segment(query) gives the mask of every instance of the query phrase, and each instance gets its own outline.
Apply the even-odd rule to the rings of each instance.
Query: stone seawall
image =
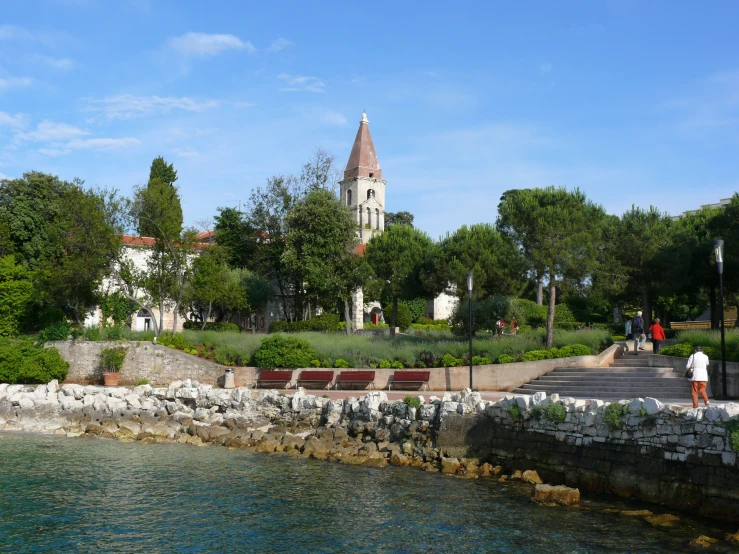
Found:
[[[70,365],[66,383],[97,384],[102,382],[99,366],[100,354],[103,349],[123,345],[128,351],[121,373],[121,385],[132,385],[139,379],[146,379],[155,385],[165,385],[175,380],[193,379],[206,384],[217,385],[224,374],[226,367],[170,348],[148,342],[117,342],[61,341],[48,344],[58,349],[61,355]],[[473,382],[475,390],[488,391],[510,391],[557,368],[598,367],[607,365],[623,353],[623,344],[614,344],[599,355],[570,357],[536,361],[473,366]],[[460,390],[469,385],[469,366],[429,368],[430,375],[428,389],[438,391],[453,391]],[[252,367],[233,367],[237,386],[254,386],[257,382],[260,369]],[[379,369],[375,370],[374,389],[387,389],[395,369]],[[302,369],[295,369],[287,388],[295,388],[296,382]],[[334,369],[335,379],[341,371],[366,371],[366,367],[346,369]]]
[[[548,398],[542,393],[485,403],[478,393],[468,391],[431,398],[415,409],[402,402],[390,402],[382,391],[369,392],[365,397],[334,400],[308,395],[300,388],[291,398],[273,390],[255,391],[244,388],[224,390],[188,380],[157,389],[145,384],[133,389],[51,383],[37,386],[0,385],[0,429],[61,433],[71,436],[98,436],[150,442],[173,441],[189,444],[211,443],[338,461],[349,464],[413,466],[468,478],[535,468],[546,482],[574,485],[585,491],[603,492],[666,505],[715,518],[739,522],[739,463],[727,435],[727,426],[739,419],[739,404],[689,410],[676,405],[664,406],[654,399],[634,399],[609,406],[600,401]],[[550,421],[557,412],[564,420]]]

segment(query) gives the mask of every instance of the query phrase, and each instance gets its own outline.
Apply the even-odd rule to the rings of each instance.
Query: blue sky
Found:
[[[362,109],[366,109],[387,188],[387,211],[412,211],[419,226],[435,238],[466,223],[494,222],[499,197],[506,189],[552,185],[580,188],[610,212],[620,214],[634,204],[675,214],[732,195],[739,185],[739,2],[717,0],[700,5],[686,1],[542,2],[512,3],[482,2],[241,2],[32,0],[4,3],[0,16],[0,176],[13,177],[34,169],[128,192],[146,181],[151,160],[160,154],[176,165],[187,224],[210,219],[218,206],[236,206],[270,175],[295,173],[319,146],[335,155],[341,170],[348,158]]]

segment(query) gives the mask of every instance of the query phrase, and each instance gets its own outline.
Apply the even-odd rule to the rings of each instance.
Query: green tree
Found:
[[[33,293],[33,284],[29,271],[23,266],[16,263],[14,256],[10,255],[0,256],[0,337],[14,337],[19,334],[25,321],[30,306]]]
[[[463,226],[454,233],[445,237],[440,244],[443,255],[442,268],[440,272],[447,281],[456,287],[457,296],[461,297],[466,294],[467,273],[472,271],[474,275],[473,286],[473,297],[481,299],[496,295],[519,295],[524,285],[525,265],[521,253],[510,240],[501,236],[491,224],[477,224],[469,227]]]
[[[397,212],[386,212],[384,215],[384,225],[386,229],[394,225],[407,225],[412,227],[414,222],[414,216],[410,212],[404,211]]]
[[[160,156],[154,159],[151,165],[149,180],[159,180],[159,181],[173,186],[177,178],[177,173],[172,164],[167,164],[163,157]]]
[[[398,302],[400,298],[412,299],[421,296],[429,297],[439,293],[446,286],[436,278],[435,263],[440,257],[439,248],[426,234],[407,225],[395,225],[390,227],[382,234],[373,236],[368,243],[365,253],[365,260],[371,268],[377,281],[382,284],[382,296],[392,298],[391,334],[394,336],[397,319]]]
[[[305,298],[316,298],[319,305],[326,307],[334,305],[337,299],[343,300],[345,307],[345,313],[348,312],[348,301],[353,291],[362,285],[360,261],[352,252],[357,243],[356,234],[356,226],[348,208],[342,205],[331,192],[323,189],[315,189],[293,207],[287,218],[288,229],[287,246],[283,258],[288,270],[296,277],[300,289],[305,292]]]
[[[584,278],[588,276],[595,262],[602,229],[601,221],[604,214],[602,208],[587,200],[586,196],[577,189],[570,192],[563,188],[548,187],[543,189],[530,189],[507,191],[503,196],[499,205],[497,226],[500,233],[519,246],[537,274],[547,274],[549,281],[549,307],[547,323],[547,347],[552,348],[557,281],[563,278]]]

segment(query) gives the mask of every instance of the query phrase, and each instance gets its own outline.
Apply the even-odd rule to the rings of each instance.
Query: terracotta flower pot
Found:
[[[118,386],[121,374],[118,372],[102,372],[103,377],[105,386]]]

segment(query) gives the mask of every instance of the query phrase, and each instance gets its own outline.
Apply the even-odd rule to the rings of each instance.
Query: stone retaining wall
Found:
[[[226,367],[170,348],[148,342],[115,342],[63,341],[48,344],[58,349],[62,357],[71,364],[66,382],[72,383],[95,384],[102,382],[99,367],[100,352],[104,349],[119,345],[129,349],[121,372],[121,385],[133,385],[137,379],[148,379],[152,385],[165,385],[175,380],[194,379],[202,383],[214,385],[221,383]],[[621,355],[624,349],[623,344],[615,344],[596,356],[581,356],[537,361],[473,366],[473,385],[476,390],[487,391],[511,391],[557,368],[568,367],[595,367],[606,366],[616,357]],[[430,368],[429,390],[446,391],[460,390],[469,386],[469,366]],[[236,386],[256,386],[260,369],[251,367],[234,367]],[[395,369],[375,369],[374,388],[378,390],[387,389]],[[366,367],[347,369],[334,369],[334,380],[330,385],[332,389],[340,371],[366,371]],[[293,370],[291,381],[286,388],[295,388],[301,369]]]
[[[720,360],[711,360],[708,367],[709,381],[709,395],[715,396],[721,398],[723,385],[721,362]],[[687,358],[650,354],[648,357],[649,365],[656,367],[668,366],[683,370],[686,368]],[[729,398],[735,399],[739,398],[739,363],[727,362],[727,391]]]

